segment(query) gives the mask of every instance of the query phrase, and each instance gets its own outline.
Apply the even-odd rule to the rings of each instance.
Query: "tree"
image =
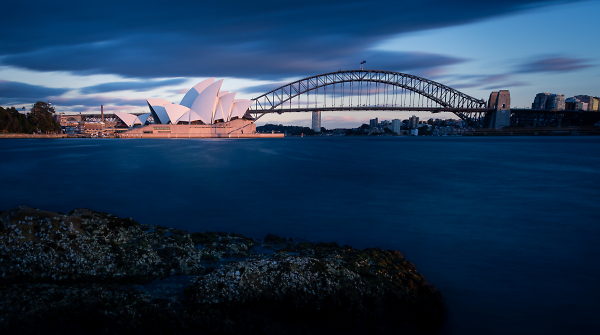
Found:
[[[280,133],[287,133],[287,135],[298,136],[302,134],[307,135],[314,135],[317,133],[309,127],[293,126],[287,126],[279,125],[267,124],[265,125],[256,127],[257,132],[268,133],[274,131]]]
[[[419,135],[431,135],[432,133],[426,125],[424,125],[418,128]]]
[[[60,132],[60,125],[52,117],[55,112],[54,107],[47,103],[40,101],[38,101],[32,108],[28,118],[29,123],[33,126],[40,131],[44,133],[51,132]]]
[[[6,109],[0,107],[0,132],[9,133],[31,133],[36,129],[30,125],[25,115],[21,114],[18,110],[13,107]]]

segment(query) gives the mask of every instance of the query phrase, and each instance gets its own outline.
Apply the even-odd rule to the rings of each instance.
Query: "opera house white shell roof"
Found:
[[[213,124],[217,122],[226,122],[238,118],[242,118],[253,102],[252,100],[239,99],[235,99],[236,92],[220,91],[223,80],[215,81],[214,77],[205,80],[197,84],[188,91],[179,104],[174,104],[168,101],[161,99],[148,99],[147,102],[155,123],[166,124],[201,122],[205,124]]]
[[[144,125],[151,114],[152,113],[146,113],[141,115],[137,115],[137,116],[133,114],[120,112],[115,112],[114,114],[125,123],[128,127],[132,127],[135,125]]]

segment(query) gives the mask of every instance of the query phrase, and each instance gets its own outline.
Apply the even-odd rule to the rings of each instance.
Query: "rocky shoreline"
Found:
[[[444,322],[445,308],[440,294],[399,251],[375,249],[357,249],[332,243],[297,241],[269,234],[261,241],[233,233],[215,232],[196,233],[155,225],[140,224],[131,219],[79,208],[67,214],[54,213],[20,206],[0,214],[0,331],[4,334],[20,333],[93,334],[147,333],[208,334],[302,334],[434,333]]]

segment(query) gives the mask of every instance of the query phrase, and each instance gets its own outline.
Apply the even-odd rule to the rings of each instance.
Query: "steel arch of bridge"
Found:
[[[348,70],[317,75],[295,81],[275,89],[253,99],[254,103],[247,112],[256,120],[269,113],[324,111],[351,111],[366,110],[409,111],[452,112],[461,118],[474,125],[480,123],[488,109],[484,100],[477,99],[445,85],[422,77],[393,71],[371,70]],[[368,88],[364,92],[362,83],[380,85],[391,85],[397,98],[398,89],[402,89],[404,94],[416,94],[428,100],[424,104],[409,106],[405,103],[399,106],[396,98],[396,103],[386,103],[380,106],[367,103],[361,104],[361,97],[370,102],[371,86],[364,85]],[[304,106],[293,106],[294,99],[300,99],[300,95],[312,95],[317,99],[320,90],[327,97],[327,86],[333,86],[333,93],[334,97],[330,99],[335,101],[335,88],[337,84],[342,86],[347,83],[350,87],[350,93],[349,104],[344,105],[344,89],[340,90],[341,99],[330,106],[325,105],[319,106],[317,102],[309,102]],[[352,103],[352,96],[359,96],[357,105]],[[380,95],[379,86],[376,94]],[[354,88],[352,84],[358,84]]]

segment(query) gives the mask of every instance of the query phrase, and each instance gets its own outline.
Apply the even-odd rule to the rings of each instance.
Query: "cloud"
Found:
[[[190,88],[183,88],[179,89],[167,90],[168,93],[173,93],[179,95],[184,95],[188,92]]]
[[[593,65],[587,64],[588,60],[575,58],[555,56],[551,56],[526,63],[519,67],[516,73],[532,73],[555,72],[569,72],[574,71],[592,66]]]
[[[180,78],[182,79],[174,79],[155,81],[133,82],[113,82],[105,83],[93,86],[84,87],[79,90],[81,94],[87,94],[102,93],[118,91],[131,90],[139,92],[161,87],[168,86],[172,86],[181,84],[187,81],[187,79]]]
[[[59,96],[70,90],[69,89],[59,88],[49,88],[49,87],[33,85],[17,82],[0,80],[0,98],[19,99],[34,99],[43,100],[51,96]]]
[[[367,2],[360,0],[305,1],[301,3],[231,1],[227,2],[183,1],[166,3],[146,1],[142,7],[136,2],[108,0],[101,2],[61,1],[59,6],[53,2],[32,0],[8,2],[2,9],[11,15],[5,17],[0,35],[0,63],[40,71],[65,71],[83,74],[90,73],[115,74],[136,78],[203,77],[215,75],[242,78],[276,80],[344,69],[357,69],[360,61],[365,59],[369,68],[401,71],[420,70],[444,66],[465,60],[440,59],[437,54],[434,59],[419,59],[416,54],[369,51],[377,43],[391,36],[403,33],[463,24],[520,11],[533,7],[574,1],[521,0],[457,1],[435,0],[420,2],[409,0],[375,0]]]
[[[6,105],[15,106],[32,104],[38,101],[49,101],[57,107],[57,111],[82,112],[95,111],[99,110],[100,105],[104,105],[106,110],[125,110],[147,108],[146,100],[142,99],[131,99],[100,96],[89,96],[67,97],[61,95],[69,91],[69,89],[45,87],[16,82],[0,80],[0,105]]]
[[[89,107],[96,106],[99,108],[100,105],[109,106],[119,106],[119,108],[124,108],[125,106],[134,107],[138,108],[147,106],[146,100],[140,99],[129,99],[109,97],[97,96],[92,96],[90,97],[81,97],[75,98],[61,97],[57,97],[52,100],[53,104],[65,107],[69,107],[80,106]]]
[[[501,90],[510,89],[515,87],[519,87],[528,86],[531,84],[529,82],[517,81],[511,81],[513,82],[509,82],[500,84],[496,84],[488,86],[483,88],[483,90]]]
[[[264,93],[269,92],[282,86],[289,84],[289,82],[281,81],[283,82],[275,82],[267,84],[263,84],[259,85],[245,87],[239,90],[240,93],[253,93],[260,94]]]
[[[166,50],[151,50],[155,46],[143,43],[143,37],[133,36],[127,39],[104,44],[90,44],[57,48],[4,57],[4,62],[16,66],[34,68],[41,71],[80,71],[86,73],[117,73],[124,76],[140,78],[155,77],[210,77],[216,73],[224,77],[249,78],[267,80],[279,80],[292,77],[302,77],[345,69],[358,69],[360,59],[369,59],[366,68],[407,71],[440,67],[465,62],[465,59],[430,53],[383,51],[365,51],[355,52],[352,44],[341,45],[334,50],[325,51],[327,46],[310,43],[299,52],[290,52],[276,48],[248,46],[237,51],[223,50],[216,47],[207,47],[210,43],[197,43],[180,37],[171,39],[179,41],[177,47]],[[125,88],[124,84],[111,83],[106,86],[94,87],[90,89],[102,91]],[[173,54],[174,49],[178,53],[198,55],[192,58],[177,59],[178,55]],[[125,57],[132,53],[140,53],[139,57]],[[71,58],[85,61],[74,62]],[[99,57],[93,63],[89,60]],[[313,52],[320,49],[324,51]]]
[[[514,81],[514,75],[510,74],[494,74],[492,75],[464,75],[450,76],[448,80],[450,81],[449,86],[459,90],[467,88],[475,88],[485,90],[490,90],[507,89],[513,87],[530,85],[529,83],[521,81]],[[454,80],[457,82],[450,82]]]
[[[402,72],[409,72],[413,75],[421,69],[430,69],[431,73],[436,72],[432,70],[443,66],[461,63],[467,61],[463,59],[443,55],[427,53],[409,52],[381,52],[377,53],[373,52],[373,54],[362,57],[370,59],[369,64],[375,64],[373,68],[390,70],[388,69],[393,68],[399,69]],[[304,73],[296,73],[297,76],[306,75],[313,75],[316,73],[324,73],[347,69],[357,69],[352,65],[355,60],[344,58],[340,56],[334,66],[330,65],[326,67],[313,69]],[[290,83],[289,81],[278,81],[276,82],[246,87],[239,91],[242,93],[253,93],[260,94],[268,92]],[[364,68],[371,68],[368,65]]]

